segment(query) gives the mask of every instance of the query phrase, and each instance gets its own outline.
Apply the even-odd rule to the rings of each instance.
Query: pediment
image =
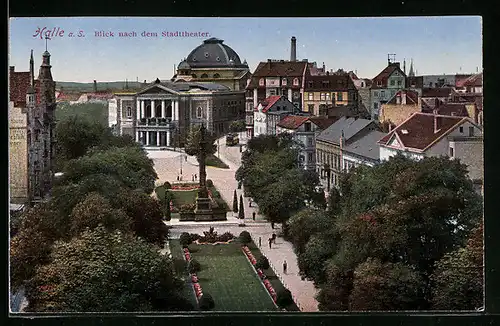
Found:
[[[138,95],[145,95],[152,94],[150,95],[165,94],[175,94],[175,91],[169,89],[163,86],[159,85],[156,85],[149,88],[143,90],[138,93]]]

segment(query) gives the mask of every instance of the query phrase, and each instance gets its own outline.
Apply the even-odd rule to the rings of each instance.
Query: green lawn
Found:
[[[182,249],[178,240],[170,240],[169,243],[170,249],[174,264],[175,269],[178,275],[185,278],[186,280],[185,286],[183,290],[184,297],[189,299],[193,305],[197,310],[198,304],[192,286],[189,280],[189,275],[187,271],[186,264],[183,253]]]
[[[207,166],[211,166],[213,167],[225,169],[229,169],[229,166],[218,158],[218,157],[212,154],[206,157],[205,162]]]
[[[235,242],[227,245],[197,245],[193,244],[189,246],[193,258],[200,262],[202,269],[198,274],[200,284],[204,293],[210,293],[214,299],[215,303],[215,311],[277,311],[272,300],[251,265],[242,251],[239,243]]]

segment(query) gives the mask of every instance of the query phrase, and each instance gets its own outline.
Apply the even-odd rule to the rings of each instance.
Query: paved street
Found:
[[[244,198],[246,227],[238,227],[239,220],[234,217],[232,213],[228,213],[228,221],[199,223],[195,222],[181,222],[174,220],[165,223],[172,226],[171,234],[174,238],[179,236],[182,232],[201,233],[208,230],[209,226],[214,226],[216,231],[220,233],[228,231],[237,236],[243,230],[249,231],[254,241],[258,245],[260,236],[262,243],[261,251],[267,256],[273,269],[283,283],[292,293],[301,311],[308,312],[318,311],[318,303],[315,297],[316,291],[312,282],[308,281],[302,281],[298,273],[297,260],[291,244],[279,238],[275,242],[270,250],[267,240],[274,231],[277,235],[280,230],[280,226],[275,226],[276,230],[272,230],[270,224],[266,222],[263,216],[259,215],[255,203],[250,208],[248,198]],[[220,138],[219,143],[219,151],[215,155],[229,165],[230,169],[221,169],[207,166],[207,178],[212,180],[226,202],[231,206],[235,188],[239,197],[243,190],[237,190],[237,182],[235,178],[235,172],[241,163],[239,147],[226,147],[224,138]],[[161,184],[166,181],[176,181],[182,165],[183,181],[190,181],[193,174],[199,175],[198,166],[196,159],[185,154],[180,152],[164,151],[151,151],[147,154],[152,158],[159,178],[156,184]],[[282,265],[286,259],[287,265],[287,274],[283,273]],[[252,221],[252,214],[255,210],[256,214],[256,221]],[[241,143],[246,142],[240,135]]]

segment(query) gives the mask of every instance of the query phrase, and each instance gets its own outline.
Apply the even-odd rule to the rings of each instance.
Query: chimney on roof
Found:
[[[402,96],[401,101],[403,105],[406,105],[407,104],[406,99],[406,92],[402,92],[401,94]]]
[[[442,118],[436,113],[434,115],[434,133],[436,133],[440,130],[441,124],[441,120]],[[436,110],[433,111],[436,112],[438,111]]]
[[[293,36],[291,39],[291,54],[290,61],[296,61],[296,38]]]
[[[403,63],[403,71],[406,76],[406,63],[404,58]]]
[[[96,80],[93,81],[94,85],[93,86],[94,92],[97,92],[97,84]]]
[[[322,67],[324,73],[326,70],[325,64],[324,61]]]

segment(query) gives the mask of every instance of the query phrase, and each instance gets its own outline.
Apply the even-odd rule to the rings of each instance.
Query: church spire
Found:
[[[414,71],[413,70],[413,59],[411,59],[409,74],[408,76],[410,77],[414,77],[415,75]]]

